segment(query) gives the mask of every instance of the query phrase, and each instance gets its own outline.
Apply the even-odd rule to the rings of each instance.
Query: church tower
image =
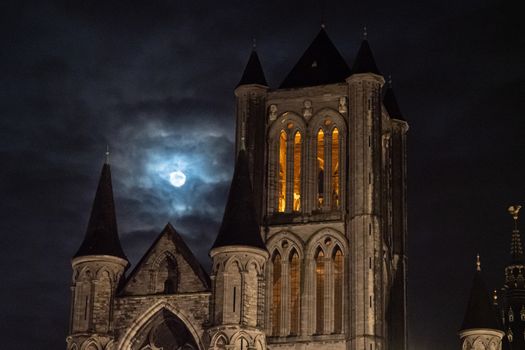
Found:
[[[502,291],[503,298],[500,306],[503,328],[506,334],[504,342],[504,350],[516,350],[525,348],[525,263],[522,240],[520,232],[518,228],[518,216],[521,206],[510,206],[509,211],[514,220],[514,227],[511,238],[510,260],[505,269],[505,282]]]
[[[502,350],[502,340],[504,333],[500,329],[493,306],[481,275],[481,266],[478,254],[476,272],[474,278],[468,304],[463,323],[459,332],[460,341],[462,350],[476,350],[480,349],[493,350]]]
[[[231,349],[254,349],[261,350],[266,349],[266,338],[262,328],[264,304],[264,270],[268,257],[268,253],[261,237],[258,219],[255,209],[249,170],[248,157],[242,147],[238,153],[236,164],[222,223],[217,237],[210,251],[210,256],[213,261],[211,280],[212,280],[211,326],[208,331],[210,342],[210,349],[224,349],[227,343]]]
[[[257,54],[253,52],[235,93],[237,100],[237,125],[236,150],[246,141],[251,177],[254,182],[255,201],[264,225],[261,230],[270,257],[265,270],[265,300],[261,324],[272,349],[283,349],[301,343],[304,348],[327,349],[405,350],[407,345],[406,308],[406,134],[409,126],[403,118],[391,87],[385,88],[385,80],[377,66],[367,38],[363,39],[351,69],[323,27],[277,89],[268,88]],[[263,177],[261,186],[256,173],[260,168]]]
[[[80,349],[82,343],[82,349],[93,350],[107,348],[109,343],[114,342],[113,312],[113,308],[116,291],[123,275],[128,265],[128,261],[122,249],[118,234],[111,178],[110,165],[106,162],[103,166],[86,233],[83,242],[72,260],[73,275],[71,290],[71,314],[69,335],[67,339],[68,349]]]

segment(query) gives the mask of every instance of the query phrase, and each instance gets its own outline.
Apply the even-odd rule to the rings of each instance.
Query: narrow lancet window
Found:
[[[343,333],[343,314],[342,312],[343,306],[343,256],[341,250],[337,249],[335,253],[333,258],[334,274],[334,333]]]
[[[318,207],[321,208],[324,203],[324,189],[325,155],[324,148],[325,142],[324,137],[324,133],[322,129],[320,129],[317,134],[317,197]]]
[[[272,310],[271,314],[272,336],[279,336],[280,334],[281,305],[281,259],[280,254],[276,253],[273,259],[273,268],[272,291]]]
[[[339,208],[340,204],[340,146],[339,133],[337,128],[334,128],[332,132],[331,164],[332,168],[332,205],[335,209]]]
[[[284,130],[280,132],[279,143],[279,158],[278,181],[278,212],[284,212],[286,207],[286,192],[287,170],[287,135]]]
[[[293,161],[293,211],[301,211],[301,151],[302,141],[300,132],[296,132],[294,138],[294,147],[293,154],[294,152]]]
[[[316,264],[316,334],[323,334],[324,330],[325,316],[324,318],[325,306],[325,266],[324,255],[323,250],[319,249],[315,258]]]
[[[299,335],[299,323],[300,301],[300,274],[299,257],[296,251],[294,250],[291,255],[289,268],[290,270],[290,335]]]

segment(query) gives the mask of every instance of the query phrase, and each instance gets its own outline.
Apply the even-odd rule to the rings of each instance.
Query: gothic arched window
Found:
[[[332,132],[331,159],[331,165],[332,169],[331,173],[332,179],[332,194],[331,203],[333,208],[335,209],[339,208],[340,204],[340,147],[339,132],[337,128],[334,128]]]
[[[317,196],[317,204],[320,209],[324,203],[324,192],[325,170],[325,137],[323,129],[319,129],[317,136]]]
[[[282,130],[279,136],[279,158],[278,181],[278,212],[284,212],[286,208],[286,193],[287,171],[287,136],[286,131]]]
[[[343,323],[343,314],[342,310],[343,306],[343,272],[344,262],[343,255],[340,249],[337,248],[333,256],[334,276],[334,333],[342,333],[343,329],[342,327]]]
[[[272,336],[280,336],[280,331],[281,309],[282,308],[281,293],[282,280],[281,277],[281,258],[280,253],[276,252],[272,261],[273,265],[272,292],[272,310],[271,314]]]
[[[294,137],[293,160],[293,211],[301,211],[301,151],[302,143],[301,132],[297,131]]]
[[[325,311],[325,263],[324,254],[322,250],[319,248],[315,257],[316,279],[315,277],[316,285],[316,334],[324,334],[324,327],[325,319],[324,315]]]
[[[299,323],[300,303],[300,266],[299,257],[297,253],[294,248],[290,256],[290,264],[289,262],[290,275],[290,334],[295,335],[299,334],[299,329],[300,321]]]

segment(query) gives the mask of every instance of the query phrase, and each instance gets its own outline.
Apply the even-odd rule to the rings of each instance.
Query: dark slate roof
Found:
[[[126,281],[120,290],[125,290],[125,285],[136,275],[147,261],[155,248],[162,237],[167,236],[173,243],[177,250],[183,257],[203,284],[206,289],[210,289],[211,284],[209,276],[204,269],[185,242],[181,235],[180,235],[169,222],[164,228],[156,239],[126,279]]]
[[[520,231],[516,229],[517,230],[514,230],[512,234],[511,249],[511,263],[512,265],[519,264],[523,264],[524,262],[524,258],[522,241]]]
[[[365,38],[362,42],[352,67],[352,74],[365,73],[373,73],[378,75],[382,75],[377,67],[377,66],[369,44]]]
[[[327,35],[323,27],[319,33],[286,77],[279,88],[291,88],[312,86],[344,82],[346,78],[350,76],[350,69],[345,60]]]
[[[488,293],[482,278],[480,271],[476,271],[474,278],[467,309],[461,329],[464,330],[478,328],[493,329],[498,330],[499,328],[495,312]]]
[[[106,162],[103,166],[88,225],[84,240],[74,257],[94,255],[107,255],[119,257],[127,260],[120,243],[117,226],[111,178],[110,166]]]
[[[386,90],[383,100],[383,103],[390,117],[393,118],[397,119],[404,120],[403,116],[398,105],[393,89],[389,86]]]
[[[251,84],[257,84],[265,86],[268,86],[263,69],[256,51],[255,52],[255,48],[251,53],[249,59],[242,76],[237,86],[237,87],[242,85]]]
[[[238,155],[222,223],[218,235],[211,249],[226,246],[250,246],[266,250],[265,244],[263,243],[260,232],[260,228],[255,210],[254,199],[249,173],[247,156],[245,151],[241,150]]]

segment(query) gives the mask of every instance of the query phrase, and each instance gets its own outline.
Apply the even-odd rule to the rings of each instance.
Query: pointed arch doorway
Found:
[[[163,308],[153,315],[137,334],[133,343],[132,350],[197,350],[199,349],[193,336],[181,319],[167,309]]]

